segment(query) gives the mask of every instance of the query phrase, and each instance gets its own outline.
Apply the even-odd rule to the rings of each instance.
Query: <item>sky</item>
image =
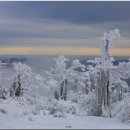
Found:
[[[109,32],[109,31],[117,28],[120,30],[121,38],[117,40],[113,43],[112,55],[130,56],[130,14],[129,16],[130,8],[130,1],[123,2],[119,1],[116,2],[112,1],[107,2],[107,1],[62,1],[38,1],[40,2],[32,1],[29,2],[25,1],[4,2],[0,1],[0,55],[13,54],[28,55],[37,54],[44,55],[49,54],[53,55],[57,54],[72,55],[100,55],[100,45],[101,38],[105,32]]]

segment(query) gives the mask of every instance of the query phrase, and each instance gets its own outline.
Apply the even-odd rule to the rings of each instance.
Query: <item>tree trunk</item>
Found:
[[[68,82],[66,78],[65,80],[63,80],[61,84],[59,85],[61,85],[60,88],[60,98],[66,100],[67,98],[67,86]]]
[[[110,100],[109,85],[109,70],[107,69],[101,68],[101,69],[98,75],[97,80],[97,116],[101,116],[103,114],[102,109],[102,104],[107,111],[108,109],[110,113]]]
[[[16,89],[15,96],[18,97],[22,96],[21,86],[20,77],[20,73],[18,76],[18,87]]]
[[[97,92],[96,90],[97,94],[97,109],[96,116],[101,116],[102,114],[102,93],[101,80],[101,70],[98,74],[97,81]]]

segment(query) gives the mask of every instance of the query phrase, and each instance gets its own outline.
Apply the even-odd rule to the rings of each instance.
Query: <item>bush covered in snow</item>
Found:
[[[16,98],[12,98],[3,102],[3,104],[1,104],[1,107],[0,112],[6,114],[8,111],[8,113],[12,113],[14,116],[21,117],[25,117],[30,121],[32,121],[30,117],[38,116],[42,115],[42,116],[46,115],[50,115],[56,117],[63,117],[63,118],[67,116],[67,114],[78,114],[79,110],[78,108],[78,104],[74,103],[70,101],[59,100],[53,99],[48,99],[38,96],[40,97],[25,96],[18,99]]]
[[[116,103],[113,110],[112,114],[115,118],[115,116],[119,118],[118,119],[122,121],[122,122],[129,121],[130,121],[130,96],[129,95],[127,96],[121,101]]]
[[[79,101],[78,101],[80,105],[80,106],[82,109],[83,110],[87,112],[87,115],[91,116],[95,116],[96,114],[96,107],[97,109],[96,104],[96,94],[91,92],[92,93],[81,95]]]
[[[123,108],[118,115],[118,118],[123,122],[127,121],[130,122],[130,102],[126,104]]]
[[[53,100],[49,100],[48,105],[46,107],[47,110],[49,110],[49,114],[54,116],[55,117],[66,117],[66,114],[74,114],[78,113],[78,109],[77,104],[74,103],[70,101],[58,100],[58,101],[54,99]]]
[[[92,116],[96,115],[96,94],[92,92],[91,92],[87,94],[79,94],[81,93],[78,94],[70,93],[71,96],[69,96],[69,100],[73,101],[71,102],[78,104],[76,105],[80,105],[79,106],[83,113],[84,111],[87,115]]]

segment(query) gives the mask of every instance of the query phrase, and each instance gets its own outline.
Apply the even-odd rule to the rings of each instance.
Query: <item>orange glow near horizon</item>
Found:
[[[100,55],[100,48],[87,48],[83,47],[79,48],[70,47],[66,48],[68,47],[0,47],[0,55],[61,55],[59,54],[67,55]],[[111,51],[112,55],[115,56],[130,56],[130,48],[113,48]]]

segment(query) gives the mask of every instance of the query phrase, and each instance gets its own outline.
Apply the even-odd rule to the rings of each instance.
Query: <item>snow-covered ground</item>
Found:
[[[115,118],[110,118],[91,116],[87,116],[84,114],[77,115],[69,114],[69,113],[64,117],[54,117],[51,115],[47,114],[47,111],[41,107],[41,109],[39,109],[40,107],[40,105],[33,103],[35,104],[29,104],[29,102],[25,102],[25,100],[21,99],[19,100],[11,99],[9,100],[0,100],[0,129],[47,129],[45,128],[54,129],[64,129],[66,128],[71,129],[69,128],[76,129],[120,129],[130,129],[130,124],[128,123],[123,123],[118,120]],[[43,102],[40,103],[43,105]],[[39,99],[40,101],[42,100],[40,99]]]
[[[93,129],[130,129],[130,124],[124,124],[120,122],[115,119],[110,119],[101,117],[83,116],[70,116],[66,118],[61,118],[49,116],[45,116],[41,115],[28,117],[29,118],[23,117],[19,118],[16,116],[12,116],[11,114],[3,115],[5,114],[0,114],[0,129],[29,129],[27,128],[34,129],[44,129],[48,128],[53,129],[63,129],[67,128],[78,129],[88,129],[86,128]]]

